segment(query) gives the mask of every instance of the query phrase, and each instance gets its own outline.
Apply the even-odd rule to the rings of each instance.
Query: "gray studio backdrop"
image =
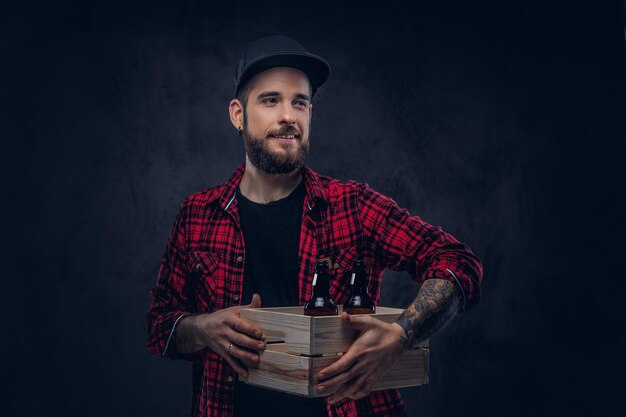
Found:
[[[285,32],[332,64],[332,76],[314,100],[310,166],[321,174],[365,182],[428,222],[442,228],[470,246],[484,262],[484,300],[431,340],[431,377],[429,386],[402,390],[409,416],[534,416],[568,409],[572,414],[603,409],[592,397],[601,389],[583,383],[572,361],[585,359],[560,345],[587,316],[562,312],[558,306],[581,302],[586,289],[583,265],[572,266],[597,240],[593,223],[581,240],[576,215],[592,206],[584,195],[595,186],[579,166],[612,178],[614,165],[594,165],[598,155],[612,155],[596,136],[614,144],[618,110],[608,105],[618,93],[611,81],[624,61],[606,61],[587,36],[613,35],[611,24],[602,24],[611,10],[546,8],[537,2],[514,6],[491,2],[424,2],[382,9],[354,8],[340,4],[328,9],[280,4],[218,6],[208,3],[184,1],[121,4],[77,2],[60,5],[7,4],[2,24],[3,67],[1,132],[11,140],[2,169],[6,199],[5,243],[16,251],[10,256],[7,293],[10,307],[6,369],[10,415],[145,416],[187,415],[191,399],[191,364],[150,356],[145,347],[145,322],[149,299],[175,213],[186,195],[223,182],[244,159],[243,144],[227,118],[234,68],[242,45],[259,36]],[[381,305],[405,307],[419,290],[407,274],[385,272]],[[578,35],[564,34],[564,17],[582,28]],[[590,363],[584,381],[599,380],[598,367]],[[616,254],[623,246],[606,246]],[[565,292],[562,302],[551,297]]]

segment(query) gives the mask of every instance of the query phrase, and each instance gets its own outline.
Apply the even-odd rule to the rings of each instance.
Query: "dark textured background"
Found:
[[[241,46],[256,37],[285,32],[328,60],[334,68],[330,80],[316,96],[310,165],[323,174],[366,182],[432,224],[439,225],[469,245],[484,261],[484,300],[432,339],[431,385],[402,391],[410,416],[624,416],[623,393],[615,378],[623,379],[624,225],[623,182],[618,179],[624,163],[626,66],[620,2],[522,2],[442,0],[400,4],[385,2],[384,7],[320,6],[315,2],[217,5],[200,1],[154,2],[0,2],[0,127],[3,189],[3,371],[8,415],[125,416],[186,416],[191,396],[189,363],[151,357],[145,349],[145,317],[163,249],[178,205],[187,194],[222,182],[244,158],[243,147],[226,115],[234,68]],[[405,307],[418,289],[404,273],[386,273],[382,304]]]

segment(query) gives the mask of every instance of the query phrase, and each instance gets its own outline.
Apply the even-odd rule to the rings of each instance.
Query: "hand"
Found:
[[[196,316],[195,326],[198,330],[200,341],[203,345],[208,347],[227,361],[241,376],[248,377],[247,367],[243,364],[258,364],[259,360],[258,351],[265,349],[265,343],[262,339],[262,330],[240,316],[240,308],[261,308],[261,299],[258,294],[254,294],[250,305],[236,306],[220,310],[213,313]]]
[[[396,323],[388,324],[369,316],[353,316],[344,312],[341,316],[342,321],[355,329],[360,330],[360,334],[347,351],[341,358],[329,366],[321,370],[318,375],[320,382],[317,387],[319,393],[328,392],[338,388],[336,392],[328,398],[328,402],[332,404],[346,397],[356,400],[366,396],[381,378],[396,362],[406,351],[400,342],[400,337],[404,335],[404,330]]]

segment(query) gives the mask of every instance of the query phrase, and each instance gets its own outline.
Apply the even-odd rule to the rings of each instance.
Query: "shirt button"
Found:
[[[232,298],[236,301],[240,300],[239,299],[239,296],[236,295]]]
[[[201,269],[201,265],[202,264],[198,263],[195,265],[195,269],[197,270],[200,270]]]
[[[232,376],[228,376],[227,379],[228,382],[232,382],[233,381],[233,377]]]
[[[236,258],[237,262],[241,262],[243,261],[243,257],[241,256],[239,256]]]
[[[334,269],[338,269],[339,268],[339,264],[337,263],[336,262],[333,266]]]

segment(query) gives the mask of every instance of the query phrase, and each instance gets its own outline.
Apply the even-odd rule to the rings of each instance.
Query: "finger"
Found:
[[[248,370],[253,369],[258,369],[260,365],[261,359],[260,355],[258,360],[250,360],[248,356],[248,358],[238,358],[241,362]]]
[[[239,347],[254,351],[256,352],[264,350],[266,348],[266,344],[263,340],[251,337],[243,333],[240,333],[233,330],[228,336],[229,341],[239,346]]]
[[[358,330],[366,330],[373,327],[377,325],[377,324],[374,318],[366,315],[362,316],[358,316],[350,315],[346,313],[342,313],[341,319],[348,323],[351,328]]]
[[[344,390],[346,388],[346,384],[350,384],[350,381],[354,379],[362,370],[357,363],[355,365],[347,370],[336,375],[330,378],[320,380],[317,387],[317,391],[320,393],[327,392],[331,392],[340,390]]]
[[[335,393],[329,397],[329,402],[336,402],[341,400],[346,397],[355,400],[360,399],[368,395],[378,380],[374,375],[370,375],[363,373],[351,381]]]
[[[348,396],[346,389],[342,388],[340,389],[330,396],[327,398],[328,403],[332,404],[337,402],[340,401]]]
[[[241,347],[234,343],[231,343],[229,348],[227,348],[228,354],[233,357],[239,359],[244,362],[257,363],[259,362],[259,358],[258,353],[246,349]]]
[[[361,377],[357,385],[361,386],[352,393],[347,396],[353,400],[357,400],[369,395],[369,394],[379,379],[371,375],[365,377]]]
[[[241,306],[243,307],[248,308],[260,308],[261,306],[261,298],[259,294],[255,293],[252,297],[251,303],[245,306]]]
[[[232,350],[232,346],[229,350],[227,345],[220,354],[229,364],[236,372],[245,377],[249,376],[247,370],[238,359],[234,357],[230,354],[230,350]]]
[[[354,364],[357,356],[348,352],[341,357],[341,358],[322,370],[318,374],[318,378],[321,380],[327,379],[344,372],[351,368]]]
[[[317,387],[317,391],[319,394],[330,393],[336,393],[333,395],[337,396],[337,392],[338,393],[345,390],[347,385],[353,378],[354,374],[350,372],[348,373],[343,373],[329,380],[322,381]],[[340,396],[339,400],[347,395]],[[338,401],[337,398],[334,402]]]
[[[328,403],[334,403],[339,401],[351,395],[355,392],[358,391],[364,379],[359,376],[352,378],[348,381],[340,386],[338,390],[328,398]]]
[[[232,323],[232,333],[228,336],[239,345],[248,347],[252,349],[264,349],[265,343],[261,340],[262,336],[262,330],[245,319],[235,318]],[[233,340],[233,338],[237,338],[237,340]]]
[[[230,357],[230,359],[227,354],[225,359],[233,369],[239,374],[244,377],[248,377],[248,372],[246,368],[242,365],[241,365],[240,361],[235,358]]]

